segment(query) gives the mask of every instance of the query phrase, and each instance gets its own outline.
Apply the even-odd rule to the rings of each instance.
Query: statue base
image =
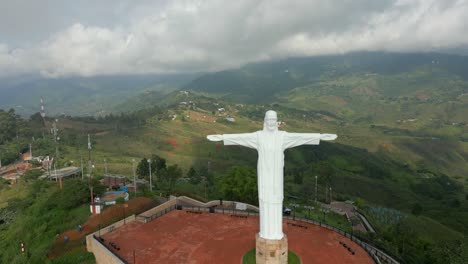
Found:
[[[282,239],[278,240],[273,240],[261,238],[258,233],[256,236],[256,264],[288,264],[288,242],[285,234]]]

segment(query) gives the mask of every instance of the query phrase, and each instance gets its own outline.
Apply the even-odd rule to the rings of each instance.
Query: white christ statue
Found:
[[[283,238],[282,226],[283,186],[284,150],[301,145],[318,145],[321,140],[334,140],[338,136],[334,134],[306,133],[290,133],[278,130],[277,115],[275,111],[269,110],[265,115],[263,130],[251,133],[214,135],[208,135],[207,138],[211,141],[224,141],[224,145],[239,145],[251,148],[256,149],[258,153],[258,162],[257,166],[260,215],[260,231],[259,236],[264,239],[279,240]]]

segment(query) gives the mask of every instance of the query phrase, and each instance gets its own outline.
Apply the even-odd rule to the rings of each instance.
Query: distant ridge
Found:
[[[420,67],[431,66],[457,76],[468,81],[468,56],[452,55],[436,53],[400,53],[378,52],[356,52],[347,54],[297,58],[290,58],[278,61],[249,64],[238,69],[217,72],[204,75],[187,84],[183,89],[216,94],[223,98],[251,103],[258,102],[265,102],[274,98],[274,94],[284,92],[293,88],[335,77],[360,73],[387,75],[399,74],[412,71]]]

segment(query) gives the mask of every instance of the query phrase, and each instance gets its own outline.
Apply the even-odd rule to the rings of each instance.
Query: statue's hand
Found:
[[[223,139],[223,135],[208,135],[207,138],[208,140],[213,141],[222,141]]]
[[[335,134],[321,134],[320,139],[323,140],[327,141],[331,140],[335,140],[337,137],[337,135]]]

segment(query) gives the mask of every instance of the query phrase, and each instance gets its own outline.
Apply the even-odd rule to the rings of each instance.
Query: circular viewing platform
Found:
[[[147,223],[136,221],[131,222],[103,235],[103,244],[113,243],[112,252],[129,263],[159,263],[227,263],[238,264],[246,252],[255,247],[255,236],[259,229],[259,220],[257,215],[236,215],[186,210],[174,210]],[[302,263],[354,263],[358,264],[375,263],[370,255],[360,246],[348,238],[332,230],[313,224],[299,221],[295,221],[284,218],[283,223],[283,230],[288,238],[289,250],[294,251],[299,257]]]

